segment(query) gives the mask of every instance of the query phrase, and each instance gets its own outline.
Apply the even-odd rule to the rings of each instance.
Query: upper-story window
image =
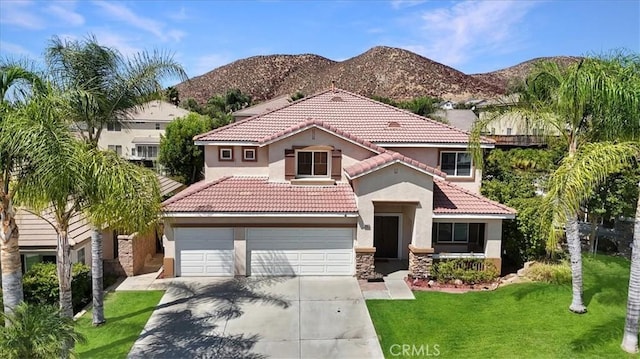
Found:
[[[107,123],[107,131],[121,131],[121,124],[117,122],[111,122]]]
[[[233,161],[233,148],[229,147],[221,147],[219,150],[219,160],[222,161]]]
[[[297,177],[329,177],[329,166],[328,162],[329,156],[329,151],[296,151]]]
[[[256,148],[244,148],[242,149],[243,155],[242,160],[245,161],[257,161]]]
[[[155,130],[160,130],[160,123],[155,123]]]
[[[472,175],[472,160],[471,156],[469,152],[441,152],[441,170],[450,176],[454,176],[469,177]]]

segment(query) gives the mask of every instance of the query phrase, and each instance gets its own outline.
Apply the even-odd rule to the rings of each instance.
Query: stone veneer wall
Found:
[[[359,279],[365,279],[374,278],[375,272],[375,259],[374,261],[375,248],[356,248],[356,277]]]
[[[118,258],[114,259],[109,262],[105,261],[105,272],[109,266],[109,271],[120,275],[133,276],[139,274],[143,269],[147,258],[154,255],[156,250],[155,237],[155,230],[152,230],[148,233],[140,234],[136,233],[131,235],[118,235]]]
[[[433,248],[418,248],[411,245],[409,247],[409,271],[410,275],[414,278],[424,279],[428,278],[430,274],[433,261],[433,255],[434,251]]]

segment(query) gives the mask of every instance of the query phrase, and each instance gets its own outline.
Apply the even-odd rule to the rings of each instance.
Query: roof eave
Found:
[[[515,219],[516,213],[506,214],[502,214],[480,213],[437,213],[433,212],[433,219]]]
[[[358,212],[191,212],[181,211],[179,212],[163,212],[161,216],[167,218],[228,218],[253,217],[314,217],[349,218],[358,218]]]

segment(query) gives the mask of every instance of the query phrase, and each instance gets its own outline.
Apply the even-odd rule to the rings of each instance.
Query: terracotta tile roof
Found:
[[[432,175],[440,176],[445,179],[446,175],[444,172],[415,160],[396,152],[391,151],[387,151],[377,155],[366,159],[344,169],[349,178],[354,178],[366,173],[376,170],[394,162],[400,162],[420,169]]]
[[[486,214],[513,215],[517,212],[509,207],[494,201],[488,199],[478,194],[473,193],[460,187],[445,181],[434,179],[434,189],[433,210],[434,214]]]
[[[301,185],[297,186],[286,183],[280,183],[268,182],[267,177],[226,177],[216,181],[196,183],[163,203],[164,212],[214,212],[237,213],[358,213],[354,194],[349,184],[340,184],[328,186]]]
[[[448,125],[416,115],[408,111],[396,108],[353,93],[338,89],[325,91],[290,104],[281,108],[240,121],[195,137],[196,141],[233,141],[263,143],[269,138],[273,138],[302,122],[310,119],[319,121],[361,139],[375,143],[457,143],[466,145],[469,140],[469,133]],[[481,138],[483,144],[494,144],[493,140]]]

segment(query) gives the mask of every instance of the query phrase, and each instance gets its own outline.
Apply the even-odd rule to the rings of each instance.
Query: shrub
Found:
[[[57,306],[59,302],[59,291],[56,264],[50,263],[36,263],[24,274],[23,281],[25,301],[36,304],[45,304]],[[80,263],[75,263],[72,267],[72,297],[74,312],[78,311],[91,300],[91,284],[90,267]]]
[[[571,283],[572,278],[571,273],[571,269],[567,261],[563,261],[558,263],[550,263],[538,262],[530,266],[526,272],[525,276],[532,280],[558,284],[566,284]]]
[[[459,258],[457,259],[450,259],[440,260],[434,264],[432,269],[433,275],[438,282],[445,283],[450,283],[457,279],[461,279],[463,283],[470,284],[488,283],[496,279],[500,275],[494,264],[490,261],[482,259],[473,259]]]

